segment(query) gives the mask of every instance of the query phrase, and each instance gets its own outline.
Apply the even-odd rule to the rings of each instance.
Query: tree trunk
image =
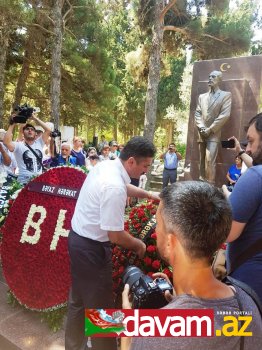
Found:
[[[9,42],[9,30],[3,30],[0,36],[0,43],[1,47],[0,52],[0,126],[2,129],[3,125],[4,103],[4,93],[5,87],[4,89],[5,74],[5,70],[7,53]]]
[[[116,140],[117,142],[118,136],[118,118],[116,113],[115,118],[115,123],[113,129],[113,134],[114,140]]]
[[[19,76],[15,92],[15,97],[13,105],[15,106],[20,104],[23,94],[25,90],[26,83],[30,72],[30,60],[33,54],[33,38],[34,34],[32,28],[29,33],[28,38],[26,44],[25,50],[22,67]]]
[[[15,94],[15,96],[13,104],[15,106],[20,104],[25,90],[27,80],[29,76],[30,72],[30,64],[35,53],[35,45],[36,37],[38,40],[37,29],[34,27],[30,27],[28,31],[28,36],[25,44],[25,48],[23,62],[16,87]],[[33,21],[34,24],[38,24],[41,22],[41,18],[42,14],[39,13],[39,8],[37,5],[37,1],[31,1],[31,4],[33,9],[35,13],[35,18]]]
[[[61,73],[61,56],[62,46],[63,30],[63,26],[62,9],[64,1],[62,0],[56,0],[52,9],[52,17],[54,25],[54,33],[52,53],[51,74],[51,111],[52,121],[54,124],[55,128],[59,128],[60,110],[60,95]]]
[[[145,109],[144,134],[149,140],[153,141],[156,121],[157,105],[158,86],[160,80],[161,52],[163,40],[163,31],[164,33],[163,25],[161,21],[161,7],[162,1],[156,1],[154,8],[154,15],[153,36],[151,49],[149,61],[149,70],[147,92],[146,96]]]

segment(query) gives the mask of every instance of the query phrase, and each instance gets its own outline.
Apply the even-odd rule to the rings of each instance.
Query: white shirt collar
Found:
[[[116,160],[112,160],[114,161],[121,172],[121,175],[125,183],[125,184],[129,184],[131,181],[130,177],[127,172],[123,164],[119,158],[114,159]]]

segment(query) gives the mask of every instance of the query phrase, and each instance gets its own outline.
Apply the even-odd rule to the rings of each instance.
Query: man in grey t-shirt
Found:
[[[219,281],[214,276],[210,264],[210,258],[223,242],[225,242],[230,230],[232,220],[230,206],[222,193],[215,187],[207,183],[194,181],[187,181],[174,184],[164,189],[160,195],[161,200],[156,216],[157,247],[161,257],[171,265],[173,270],[174,296],[169,295],[170,303],[164,308],[171,309],[214,309],[214,330],[221,330],[226,323],[224,315],[236,316],[246,311],[253,319],[244,332],[253,332],[252,336],[244,337],[244,349],[260,350],[262,342],[262,323],[260,314],[254,302],[242,289],[229,286]],[[192,338],[176,337],[150,338],[133,338],[131,344],[131,350],[149,349],[154,350],[164,349],[169,350],[198,350],[202,349],[215,350],[240,350],[240,337],[236,336],[227,337],[221,336],[204,338],[200,337]],[[128,298],[129,286],[126,285],[123,294],[123,308],[131,308]],[[123,338],[123,350],[129,349],[131,338]],[[232,331],[232,320],[231,327],[228,331]],[[238,330],[241,326],[239,321]]]

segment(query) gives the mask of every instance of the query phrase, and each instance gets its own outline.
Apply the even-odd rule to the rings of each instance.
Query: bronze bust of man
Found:
[[[215,182],[216,168],[216,159],[218,151],[218,147],[221,137],[221,130],[224,124],[226,123],[230,116],[231,108],[231,93],[219,89],[219,84],[222,80],[222,73],[219,71],[214,71],[210,73],[208,82],[209,92],[199,95],[197,107],[195,113],[195,122],[198,129],[198,138],[200,157],[200,175],[199,179],[208,181],[209,183],[214,184]]]

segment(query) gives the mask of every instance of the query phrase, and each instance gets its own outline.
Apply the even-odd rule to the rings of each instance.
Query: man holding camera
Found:
[[[182,159],[182,157],[180,153],[176,151],[176,147],[174,143],[170,143],[172,144],[169,144],[168,151],[160,156],[161,157],[159,158],[164,160],[163,181],[163,188],[165,188],[168,184],[170,180],[171,184],[175,182],[176,182],[177,176],[177,171],[178,161]]]
[[[163,308],[168,309],[214,309],[214,322],[215,330],[221,330],[226,323],[221,312],[225,311],[229,314],[234,315],[245,312],[252,315],[252,320],[247,331],[253,332],[253,337],[245,337],[245,349],[260,350],[262,341],[262,321],[256,304],[241,288],[234,286],[234,288],[218,280],[214,277],[210,262],[211,257],[226,239],[229,233],[231,225],[231,210],[228,202],[220,190],[206,182],[192,181],[186,181],[174,184],[165,188],[160,195],[161,200],[156,215],[157,248],[161,257],[170,264],[173,270],[174,295],[168,294],[169,303]],[[168,337],[156,338],[150,337],[132,338],[131,350],[188,349],[206,349],[210,350],[225,349],[243,349],[240,345],[242,341],[239,336],[224,337],[200,337],[196,338],[184,337]],[[131,308],[128,295],[130,286],[126,283],[123,295],[123,309]],[[122,338],[123,342],[122,350],[129,349],[131,338]]]
[[[44,145],[48,138],[51,130],[47,125],[38,118],[34,112],[29,117],[44,129],[43,135],[37,138],[36,127],[29,123],[26,123],[23,128],[23,141],[13,142],[13,134],[15,126],[14,115],[10,116],[10,124],[4,138],[4,144],[6,145],[10,152],[13,152],[16,160],[19,171],[18,176],[18,181],[23,184],[29,183],[31,177],[39,175],[42,173],[43,169],[42,158],[43,160],[43,149]]]

